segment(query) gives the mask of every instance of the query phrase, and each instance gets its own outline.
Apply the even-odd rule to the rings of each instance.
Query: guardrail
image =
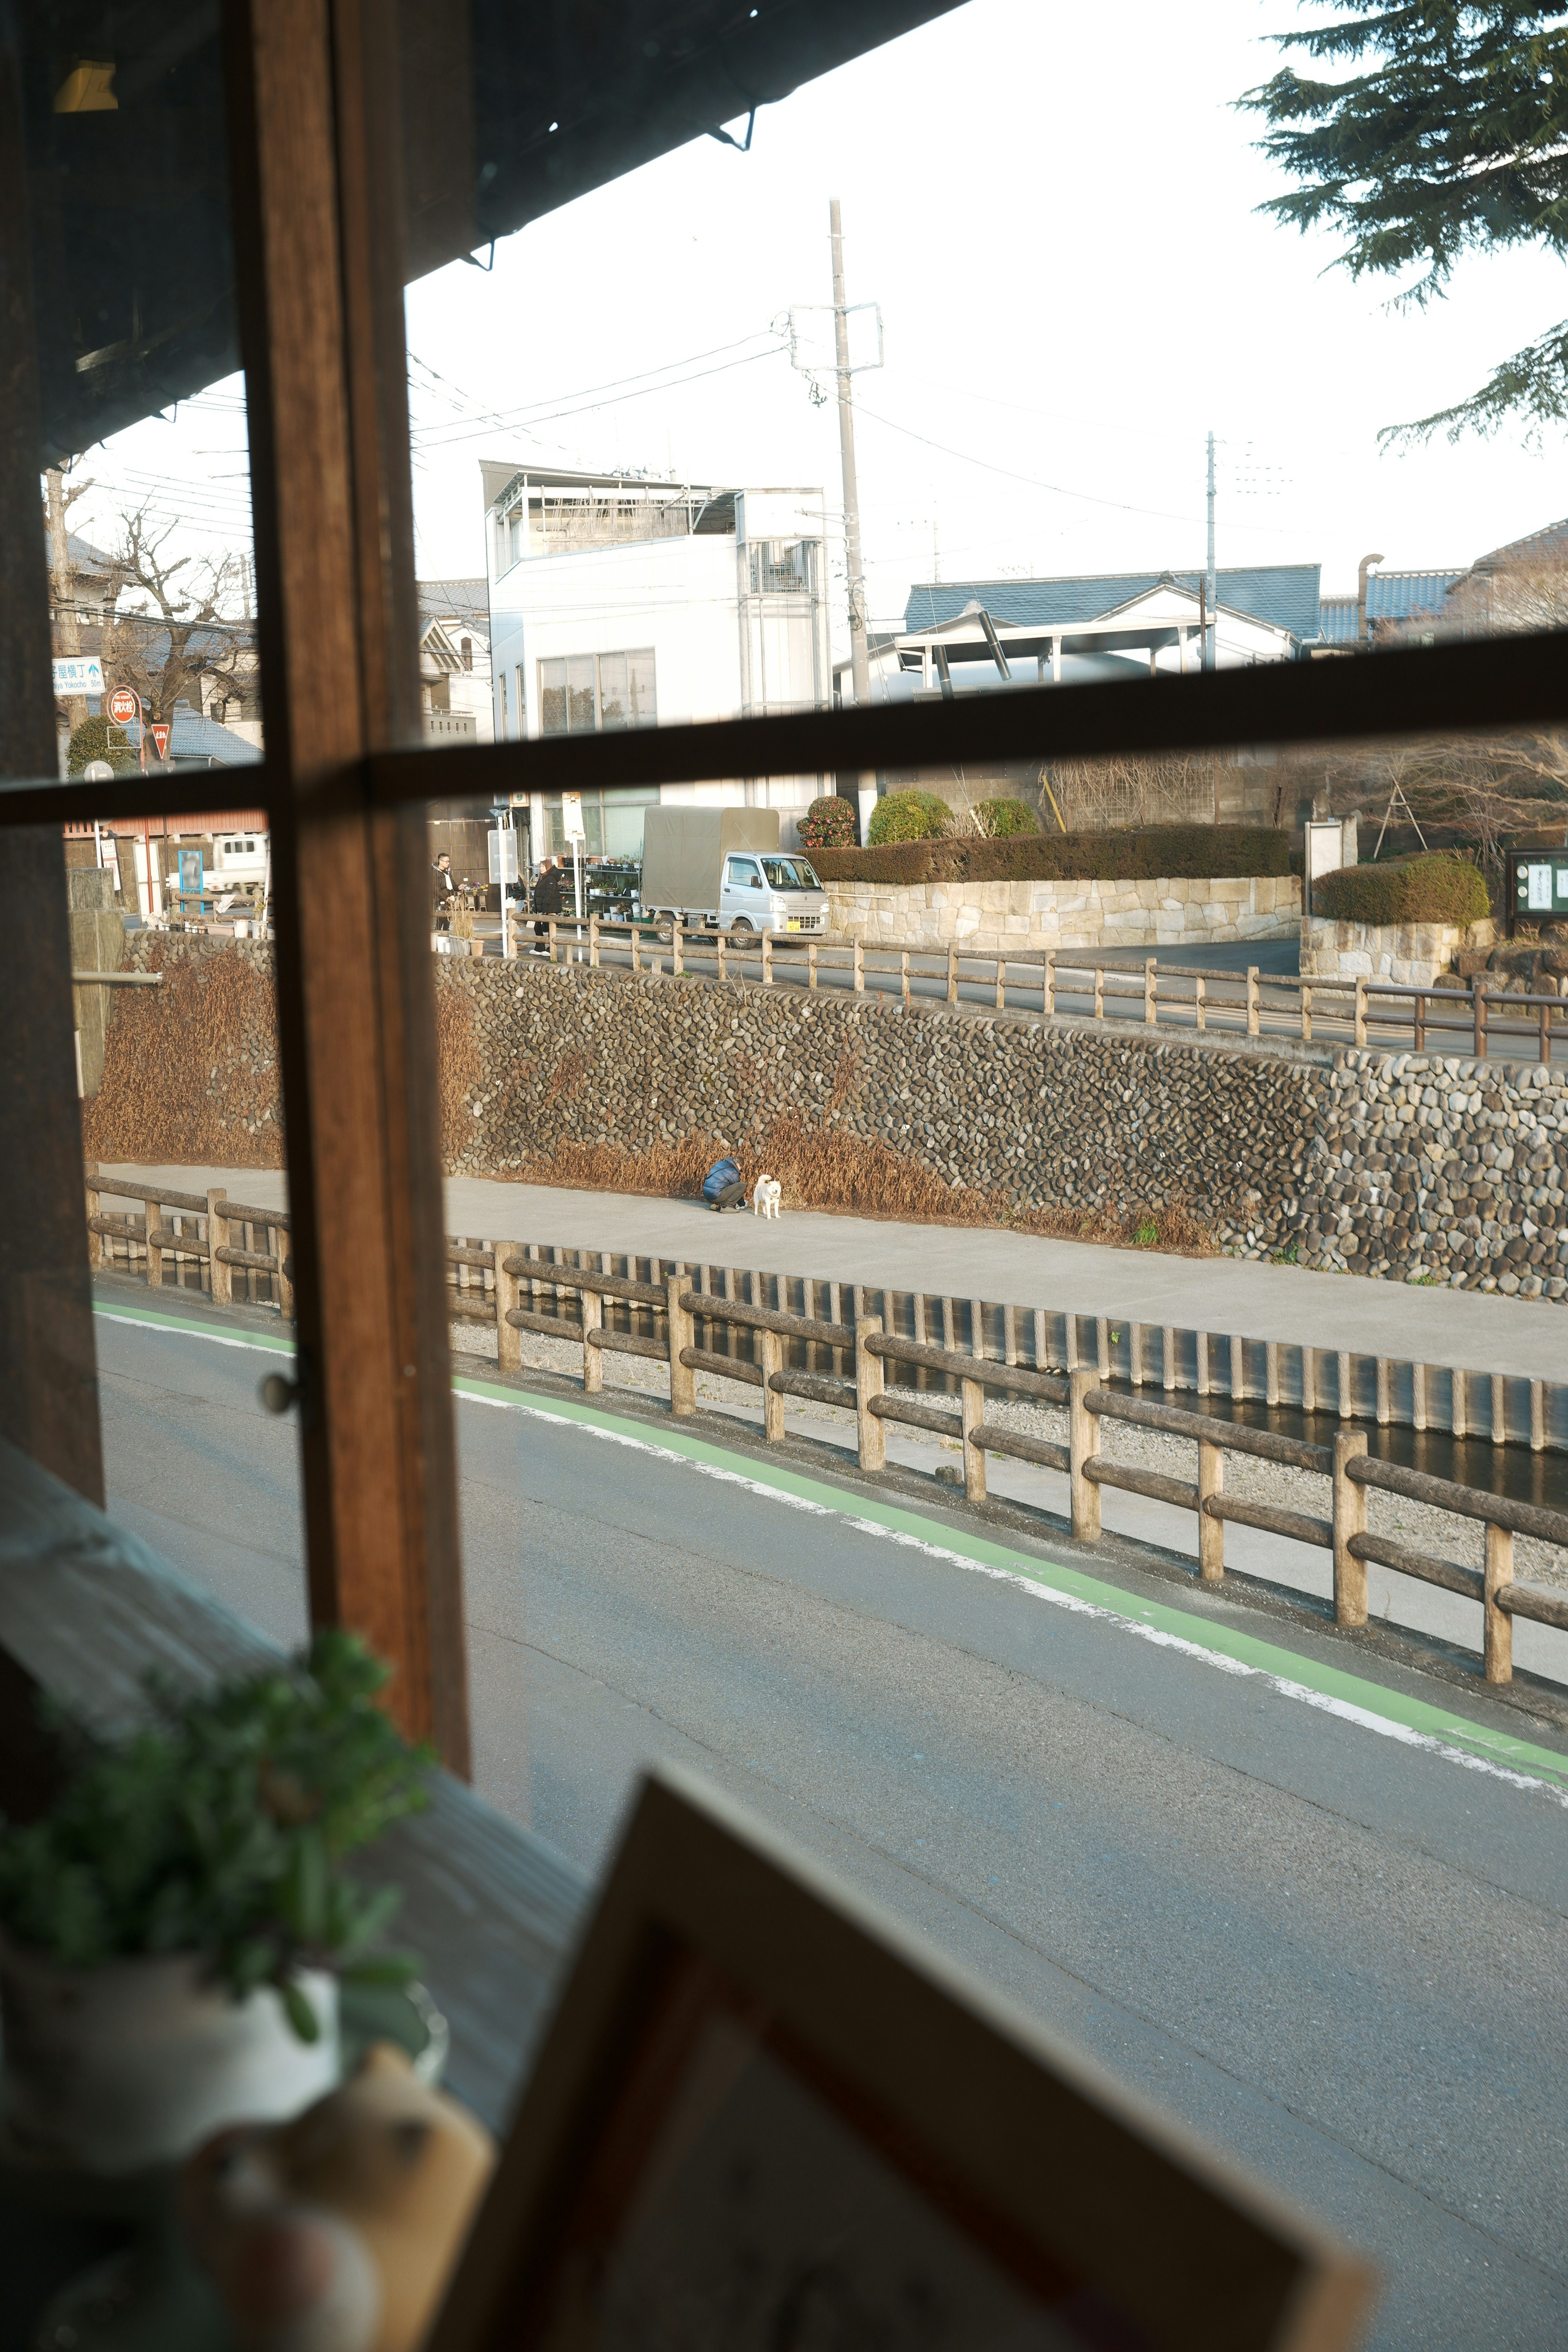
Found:
[[[853,1297],[853,1312],[880,1311],[889,1333],[1045,1372],[1093,1362],[1102,1381],[1160,1392],[1167,1401],[1184,1391],[1205,1411],[1210,1398],[1433,1433],[1529,1447],[1531,1452],[1568,1451],[1568,1383],[1221,1332],[1149,1324],[1131,1318],[996,1302],[714,1265],[701,1267],[701,1286],[734,1302],[750,1291],[752,1306],[796,1307],[809,1318],[852,1321],[840,1295]],[[165,1258],[174,1281],[210,1281],[205,1194],[163,1192],[88,1165],[86,1178],[92,1266],[163,1282]],[[219,1265],[231,1264],[239,1281],[221,1276],[216,1299],[292,1309],[285,1211],[243,1207],[217,1194]],[[493,1246],[457,1236],[449,1244],[447,1261],[454,1318],[495,1323]],[[563,1254],[509,1240],[502,1253],[528,1250],[534,1307]],[[102,1217],[100,1194],[142,1200],[142,1216]],[[650,1283],[662,1284],[671,1262],[622,1257],[627,1279],[646,1262]],[[927,1384],[954,1386],[946,1375],[927,1371]],[[149,1220],[154,1232],[151,1254],[144,1239]],[[613,1271],[610,1256],[598,1253],[603,1270]]]
[[[986,994],[994,1007],[1057,1015],[1059,997],[1071,1001],[1073,1014],[1153,1026],[1173,1021],[1205,1034],[1214,1014],[1237,1034],[1289,1034],[1311,1043],[1317,1020],[1365,1047],[1373,1030],[1409,1032],[1415,1052],[1426,1051],[1431,1039],[1464,1036],[1474,1059],[1531,1045],[1540,1061],[1551,1060],[1553,1038],[1568,1035],[1568,1003],[1560,995],[1509,993],[1481,986],[1443,989],[1352,978],[1319,978],[1167,965],[1150,956],[1135,967],[1079,950],[1052,950],[1012,955],[966,953],[952,944],[941,950],[868,949],[862,941],[832,942],[809,937],[693,930],[679,923],[565,917],[541,919],[546,960],[600,965],[605,946],[625,949],[633,972],[736,980],[753,984],[817,989],[825,973],[845,973],[851,992],[892,994],[910,1008],[919,982],[935,983],[946,1003],[958,1004],[963,987]],[[507,910],[504,946],[529,936],[528,919]],[[1108,1003],[1137,1006],[1135,1013],[1107,1012]]]
[[[671,1412],[679,1419],[696,1412],[696,1376],[710,1374],[761,1391],[765,1441],[783,1441],[786,1399],[804,1398],[855,1415],[857,1461],[868,1474],[884,1470],[889,1422],[947,1436],[961,1452],[965,1495],[984,1501],[988,1455],[1015,1458],[1068,1475],[1073,1533],[1089,1542],[1100,1536],[1100,1491],[1116,1488],[1196,1513],[1200,1580],[1223,1580],[1225,1524],[1245,1525],[1332,1552],[1335,1622],[1350,1629],[1367,1623],[1366,1566],[1371,1562],[1463,1595],[1481,1605],[1484,1672],[1492,1683],[1511,1679],[1511,1620],[1521,1616],[1568,1631],[1568,1594],[1513,1580],[1512,1539],[1519,1533],[1568,1549],[1568,1515],[1372,1457],[1364,1428],[1341,1427],[1331,1446],[1160,1402],[1107,1385],[1124,1360],[1137,1387],[1148,1370],[1141,1343],[1154,1328],[1035,1310],[1027,1317],[1035,1363],[1016,1361],[1021,1310],[785,1276],[751,1277],[752,1299],[737,1297],[735,1269],[649,1261],[649,1280],[505,1240],[479,1245],[458,1237],[446,1246],[450,1318],[495,1328],[500,1370],[521,1370],[524,1332],[565,1340],[581,1349],[584,1392],[602,1393],[605,1356],[620,1352],[669,1367]],[[100,1192],[131,1198],[125,1180],[88,1169],[89,1246],[95,1268],[143,1261],[150,1282],[163,1284],[164,1258],[202,1267],[219,1304],[268,1294],[285,1315],[293,1312],[288,1212],[234,1203],[220,1188],[200,1194],[148,1188],[142,1218],[102,1214]],[[1367,1531],[1366,1491],[1376,1486],[1485,1525],[1484,1568],[1448,1561]],[[1227,1454],[1274,1461],[1330,1481],[1330,1514],[1318,1517],[1225,1493],[1223,1467]],[[1193,1441],[1197,1477],[1190,1483],[1101,1454],[1102,1423],[1119,1422]],[[1032,1435],[986,1418],[986,1399],[997,1395],[1067,1410],[1068,1443]],[[1268,1402],[1277,1402],[1281,1345],[1230,1339],[1231,1394],[1247,1395],[1248,1351],[1262,1351]],[[1529,1382],[1529,1439],[1537,1451],[1545,1439],[1544,1383]],[[763,1281],[814,1307],[826,1291],[826,1314],[762,1304]],[[1470,1376],[1487,1384],[1497,1437],[1506,1385],[1498,1376]],[[1378,1421],[1388,1420],[1389,1366],[1378,1364]],[[1175,1333],[1163,1331],[1163,1381],[1171,1389]],[[617,1328],[605,1308],[642,1318],[652,1329]],[[1211,1335],[1196,1338],[1200,1375],[1207,1380]],[[943,1343],[921,1336],[933,1303]],[[1312,1405],[1310,1349],[1301,1353],[1308,1412]],[[1046,1361],[1058,1326],[1065,1366]],[[952,1343],[962,1323],[973,1343],[967,1351]],[[1342,1356],[1337,1411],[1348,1403]],[[909,1314],[914,1335],[886,1328]],[[1131,1345],[1112,1364],[1111,1338]],[[1094,1361],[1079,1360],[1089,1333]]]
[[[886,1423],[896,1423],[947,1436],[962,1449],[965,1498],[985,1500],[987,1455],[1011,1456],[1068,1475],[1073,1535],[1088,1542],[1101,1537],[1101,1490],[1112,1487],[1196,1513],[1199,1578],[1207,1585],[1223,1582],[1226,1522],[1257,1528],[1332,1553],[1335,1623],[1350,1630],[1368,1623],[1366,1565],[1373,1562],[1480,1603],[1484,1678],[1496,1685],[1512,1680],[1512,1619],[1521,1616],[1568,1632],[1568,1593],[1513,1580],[1513,1536],[1521,1533],[1568,1549],[1568,1516],[1370,1457],[1365,1431],[1342,1430],[1329,1447],[1109,1391],[1089,1369],[1058,1375],[1001,1363],[885,1333],[880,1316],[857,1315],[852,1328],[692,1290],[683,1270],[658,1285],[544,1261],[505,1247],[467,1255],[493,1267],[500,1368],[521,1370],[524,1330],[580,1343],[585,1392],[602,1391],[604,1352],[620,1350],[669,1365],[671,1414],[681,1419],[696,1412],[695,1375],[703,1370],[762,1390],[765,1442],[784,1440],[785,1399],[801,1396],[855,1414],[858,1467],[871,1474],[886,1469]],[[1379,1487],[1485,1524],[1485,1566],[1477,1570],[1367,1532],[1366,1491]],[[1328,1478],[1331,1513],[1321,1517],[1224,1493],[1226,1454],[1260,1457]],[[1196,1444],[1196,1479],[1190,1483],[1102,1455],[1100,1430],[1108,1420],[1190,1439]],[[1068,1444],[1036,1437],[985,1420],[986,1394],[999,1393],[1068,1409]],[[889,1367],[937,1370],[959,1384],[957,1412],[887,1385]],[[700,1323],[735,1327],[759,1335],[761,1361],[753,1364],[696,1343]],[[665,1325],[662,1338],[605,1328],[601,1312],[606,1297],[646,1307]],[[853,1372],[825,1376],[784,1367],[785,1339],[849,1357]],[[522,1286],[541,1282],[581,1297],[581,1321],[521,1307]]]
[[[232,1203],[221,1187],[198,1194],[161,1188],[144,1193],[142,1217],[102,1213],[97,1169],[88,1168],[86,1193],[89,1265],[94,1271],[111,1269],[121,1261],[129,1271],[140,1257],[150,1286],[163,1286],[164,1258],[207,1267],[209,1290],[215,1304],[264,1303],[276,1305],[283,1318],[293,1318],[293,1263],[283,1244],[291,1226],[288,1212]],[[139,1197],[119,1178],[101,1184],[112,1198]],[[235,1273],[243,1276],[242,1288],[235,1290]],[[266,1248],[256,1246],[260,1234],[266,1235]]]

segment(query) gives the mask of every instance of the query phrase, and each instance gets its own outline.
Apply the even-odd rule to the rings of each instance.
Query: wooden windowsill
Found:
[[[89,1729],[107,1735],[125,1729],[144,1712],[144,1679],[150,1671],[194,1682],[258,1670],[284,1654],[267,1637],[176,1574],[150,1549],[9,1444],[0,1442],[0,1811],[23,1819],[47,1802],[52,1761],[30,1703],[41,1691]],[[397,1882],[405,1893],[393,1934],[420,1956],[421,1971],[452,2031],[447,2085],[496,2131],[503,2131],[589,1897],[586,1879],[543,1842],[512,1824],[448,1774],[435,1773],[429,1809],[395,1827],[354,1866],[371,1883]]]

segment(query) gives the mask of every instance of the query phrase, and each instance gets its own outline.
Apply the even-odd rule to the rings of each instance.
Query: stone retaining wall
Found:
[[[970,881],[902,885],[854,881],[827,883],[829,937],[894,948],[957,946],[984,956],[1070,947],[1140,949],[1290,936],[1301,919],[1301,885],[1295,876],[1249,877],[1177,877],[1141,880]]]
[[[1431,923],[1378,926],[1306,916],[1301,921],[1300,968],[1302,977],[1373,979],[1406,986],[1429,987],[1439,972],[1451,971],[1461,950],[1489,948],[1496,939],[1495,926],[1489,920],[1467,927]]]
[[[1568,1283],[1568,1066],[1474,1061],[1466,1057],[1347,1052],[1337,1055],[1306,1185],[1281,1205],[1299,1237],[1303,1262],[1388,1276],[1562,1297]]]
[[[497,961],[442,964],[437,975],[444,1024],[463,1045],[447,1046],[446,1071],[459,1084],[444,1108],[454,1173],[535,1174],[541,1160],[611,1168],[654,1156],[668,1170],[732,1153],[751,1176],[766,1167],[800,1198],[828,1203],[837,1169],[848,1204],[917,1214],[963,1213],[973,1193],[999,1213],[1116,1218],[1182,1208],[1206,1229],[1235,1226],[1253,1207],[1295,1190],[1326,1089],[1327,1069],[1299,1055],[1199,1053],[1112,1028],[900,1006],[868,998],[533,963],[508,967]]]
[[[1083,1226],[1153,1217],[1163,1245],[1201,1238],[1240,1256],[1559,1298],[1568,1293],[1568,1066],[1190,1040],[1110,1026],[820,994],[547,964],[441,960],[436,968],[443,1155],[450,1171],[689,1193],[721,1151],[784,1180],[787,1201],[895,1214]],[[163,990],[115,992],[101,1093],[83,1109],[89,1158],[276,1167],[282,1154],[268,950],[141,935],[127,960],[170,973]]]

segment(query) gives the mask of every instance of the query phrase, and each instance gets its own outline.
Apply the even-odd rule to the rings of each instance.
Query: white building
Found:
[[[427,740],[488,742],[493,740],[490,627],[486,580],[470,578],[416,583],[419,618],[420,686],[425,736]]]
[[[820,489],[729,488],[483,463],[495,738],[500,740],[826,709],[832,700],[823,493]],[[831,783],[816,775],[647,787],[642,801],[778,807],[782,843],[795,845],[796,815]],[[584,796],[588,854],[641,856],[641,807],[625,794]],[[563,846],[559,796],[532,795],[531,828],[534,858]]]

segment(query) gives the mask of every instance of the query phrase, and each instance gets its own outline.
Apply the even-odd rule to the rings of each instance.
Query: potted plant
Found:
[[[352,1636],[329,1631],[289,1664],[195,1695],[152,1687],[153,1719],[128,1737],[105,1743],[66,1731],[70,1770],[49,1813],[28,1825],[0,1825],[0,2013],[5,2042],[0,2115],[8,2154],[99,2173],[124,2173],[178,2158],[225,2122],[290,2115],[337,2082],[337,1979],[405,1979],[411,1964],[374,1948],[397,1901],[397,1889],[364,1890],[342,1867],[344,1856],[425,1802],[426,1753],[409,1749],[374,1700],[387,1671]]]

